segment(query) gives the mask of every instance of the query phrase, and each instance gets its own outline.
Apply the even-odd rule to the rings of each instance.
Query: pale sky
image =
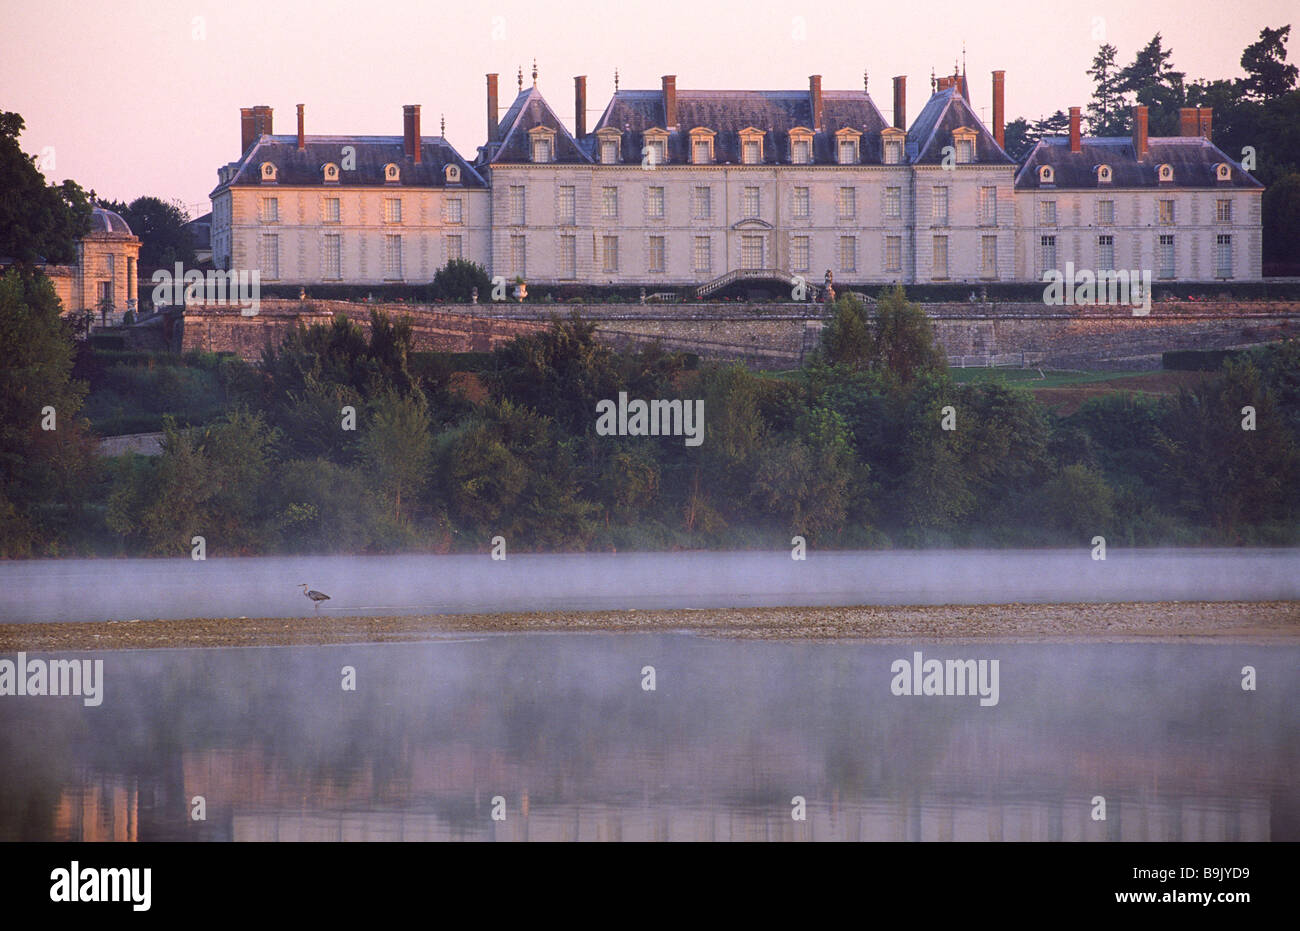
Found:
[[[942,1],[866,4],[858,0],[755,2],[489,0],[477,8],[386,0],[338,4],[319,0],[230,0],[89,2],[0,0],[0,109],[20,112],[28,125],[20,143],[32,155],[52,149],[51,182],[70,177],[103,197],[126,200],[146,194],[185,201],[194,217],[207,211],[218,167],[239,157],[239,107],[270,104],[277,134],[296,133],[296,104],[305,103],[307,134],[401,134],[403,104],[422,104],[422,132],[434,136],[445,112],[449,141],[470,160],[486,134],[484,73],[499,72],[503,113],[516,92],[516,68],[523,65],[526,85],[536,56],[541,92],[572,130],[574,74],[588,75],[588,126],[593,125],[612,93],[615,67],[623,89],[659,88],[661,74],[676,74],[678,89],[806,89],[808,74],[821,73],[825,89],[859,89],[866,68],[872,96],[887,120],[892,116],[892,75],[908,75],[908,118],[915,119],[928,95],[931,69],[950,71],[965,42],[972,103],[990,121],[991,69],[1007,70],[1007,120],[1086,104],[1092,88],[1085,71],[1102,40],[1117,45],[1122,65],[1159,30],[1187,78],[1239,77],[1241,52],[1263,29],[1295,21],[1289,60],[1300,60],[1300,19],[1291,0],[1249,0],[1228,4],[1206,0],[1100,0],[1063,6],[1054,0],[1006,0],[996,4]]]

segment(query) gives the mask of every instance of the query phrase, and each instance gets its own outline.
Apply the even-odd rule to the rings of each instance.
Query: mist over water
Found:
[[[519,554],[495,562],[487,555],[436,555],[292,557],[25,561],[0,563],[0,623],[222,617],[297,617],[314,614],[313,604],[303,597],[299,582],[329,595],[320,616],[737,607],[1153,601],[1286,600],[1300,598],[1300,549],[1109,549],[1106,561],[1093,560],[1088,547],[1066,550],[961,550],[810,552],[806,561],[793,561],[788,551],[541,555]]]
[[[1300,840],[1300,797],[1293,777],[1300,760],[1300,648],[1278,646],[790,643],[718,640],[685,635],[531,634],[382,645],[104,652],[104,703],[90,709],[74,698],[0,697],[0,840],[670,839],[1059,840]],[[915,650],[929,657],[997,659],[1001,669],[1000,701],[985,708],[973,697],[892,695],[890,664]],[[1258,669],[1259,690],[1243,692],[1239,670],[1248,663]],[[791,820],[791,798],[806,798],[807,822]],[[342,667],[356,669],[356,691],[340,689]],[[640,687],[646,664],[658,671],[655,691]],[[206,820],[190,820],[194,796],[205,798]],[[506,820],[494,822],[489,812],[497,795],[505,802]],[[1096,795],[1106,798],[1106,821],[1090,817]]]

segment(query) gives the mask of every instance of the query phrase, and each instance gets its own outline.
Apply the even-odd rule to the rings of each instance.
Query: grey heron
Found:
[[[319,613],[320,603],[324,601],[330,600],[330,596],[318,591],[308,588],[307,583],[300,583],[299,587],[303,589],[303,594],[313,602],[317,613]]]

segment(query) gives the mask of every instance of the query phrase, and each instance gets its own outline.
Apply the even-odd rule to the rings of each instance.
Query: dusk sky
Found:
[[[272,105],[277,134],[296,132],[296,103],[306,104],[306,132],[401,135],[402,104],[421,103],[423,133],[434,136],[445,113],[449,141],[470,160],[485,137],[484,73],[500,72],[502,113],[516,92],[516,68],[523,65],[526,84],[536,56],[542,93],[572,130],[574,74],[588,74],[589,126],[595,122],[613,90],[615,67],[623,88],[658,88],[662,74],[677,74],[679,88],[806,89],[808,74],[821,73],[826,89],[859,89],[867,69],[871,94],[887,119],[892,115],[891,76],[908,75],[908,119],[915,118],[928,94],[930,70],[949,71],[965,44],[973,104],[986,122],[990,116],[990,70],[1007,70],[1007,117],[1036,117],[1088,101],[1092,85],[1085,71],[1102,40],[1117,45],[1122,65],[1158,31],[1188,79],[1240,76],[1239,55],[1264,26],[1275,27],[1296,19],[1292,0],[1252,0],[1231,4],[1169,0],[1137,4],[1109,0],[1064,8],[1055,2],[1012,0],[994,5],[948,2],[865,5],[855,0],[788,2],[523,3],[505,0],[472,7],[418,3],[222,2],[20,3],[4,0],[0,38],[0,109],[20,112],[27,124],[20,144],[30,154],[53,150],[52,182],[71,178],[105,198],[128,200],[145,193],[183,201],[195,217],[207,211],[218,167],[238,157],[240,106]],[[1290,61],[1300,59],[1300,45],[1293,34]],[[1100,17],[1105,37],[1093,37]]]

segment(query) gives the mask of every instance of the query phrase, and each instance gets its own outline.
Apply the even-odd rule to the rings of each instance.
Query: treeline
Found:
[[[1175,399],[1116,394],[1091,401],[1070,417],[1054,417],[1027,392],[996,383],[954,384],[923,312],[896,289],[869,312],[851,297],[841,298],[817,358],[798,372],[769,375],[734,365],[696,365],[686,356],[658,351],[614,352],[577,316],[504,345],[471,374],[412,352],[410,327],[375,314],[369,333],[344,318],[295,333],[256,366],[222,363],[227,409],[217,420],[188,428],[167,420],[163,455],[95,459],[75,411],[84,388],[70,379],[70,349],[54,351],[55,361],[24,388],[6,372],[4,390],[24,403],[4,406],[4,482],[0,508],[0,551],[8,556],[98,554],[184,554],[201,535],[209,554],[482,550],[499,534],[513,550],[547,550],[783,547],[797,534],[816,546],[1085,545],[1097,534],[1118,545],[1296,543],[1300,493],[1300,345],[1293,341],[1244,355]],[[596,432],[597,404],[622,393],[630,399],[704,400],[704,443],[692,448],[679,436],[605,436]],[[42,400],[61,382],[59,429],[40,430]],[[0,320],[9,322],[22,282],[8,275],[0,287]],[[5,324],[0,333],[6,353],[32,337]],[[35,282],[26,297],[40,299],[46,286]]]

